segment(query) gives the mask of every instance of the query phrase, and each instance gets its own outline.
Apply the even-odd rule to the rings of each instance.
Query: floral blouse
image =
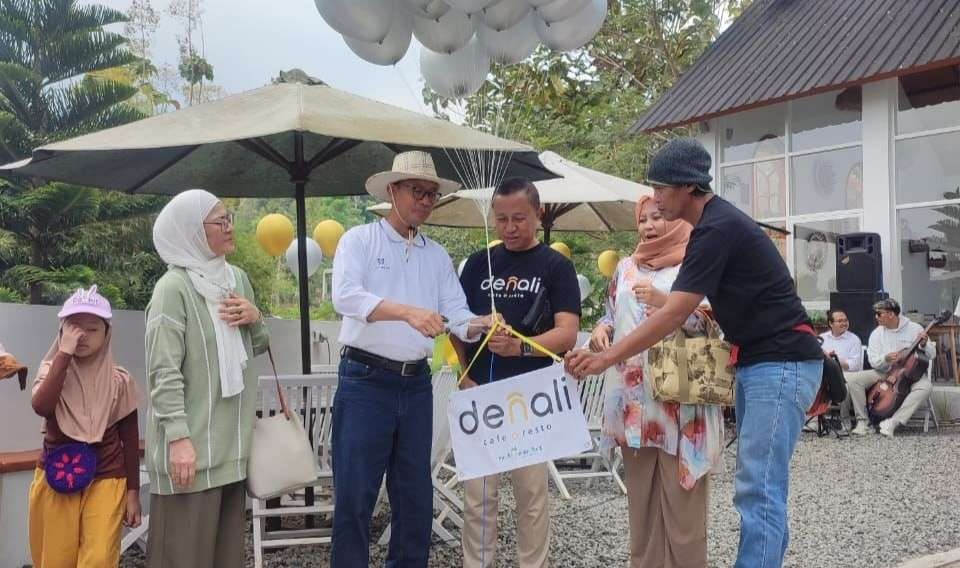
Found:
[[[685,489],[692,489],[700,477],[720,466],[724,435],[721,407],[712,405],[687,405],[661,402],[653,398],[652,385],[643,378],[648,374],[647,353],[643,352],[617,365],[608,378],[603,420],[601,445],[605,448],[612,448],[619,444],[634,448],[654,447],[679,457],[679,476],[681,484]],[[606,315],[600,322],[613,325],[614,330],[613,341],[618,341],[638,327],[647,317],[646,306],[637,299],[633,289],[642,279],[651,279],[656,288],[668,293],[679,271],[679,266],[653,270],[638,266],[631,255],[620,262],[610,284],[606,306]],[[690,316],[683,328],[692,333],[703,333],[703,320],[697,314]]]

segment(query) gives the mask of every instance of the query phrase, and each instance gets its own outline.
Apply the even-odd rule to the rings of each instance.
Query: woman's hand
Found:
[[[59,342],[59,350],[64,353],[71,356],[75,355],[78,344],[84,338],[85,332],[77,325],[68,321],[63,326]]]
[[[247,299],[233,292],[229,296],[222,301],[220,307],[219,312],[221,319],[231,327],[237,327],[254,323],[261,319],[261,311]]]
[[[195,479],[196,473],[196,455],[194,447],[190,438],[183,438],[169,442],[170,475],[174,483],[179,487],[185,489],[191,487]]]
[[[654,286],[652,280],[648,278],[643,278],[633,288],[634,293],[639,301],[649,306],[658,307],[663,307],[666,303],[668,294],[660,290]]]
[[[591,334],[589,345],[591,351],[596,352],[601,352],[610,347],[613,328],[610,324],[598,324]]]
[[[125,509],[123,521],[124,525],[130,528],[136,528],[140,526],[142,521],[141,502],[140,504],[139,493],[137,489],[127,489],[126,496]]]

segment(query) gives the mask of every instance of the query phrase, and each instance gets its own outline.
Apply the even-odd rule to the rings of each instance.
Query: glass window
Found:
[[[836,290],[836,243],[838,235],[859,231],[859,218],[846,218],[795,224],[793,233],[794,243],[795,276],[798,292],[803,301],[829,301],[829,293]]]
[[[899,79],[899,97],[897,119],[897,132],[901,134],[925,131],[960,125],[960,66],[955,65],[904,76]]]
[[[848,148],[798,156],[791,158],[792,200],[791,214],[806,214],[862,208],[862,149],[858,146]]]
[[[897,203],[901,204],[943,200],[956,197],[955,193],[960,185],[960,159],[957,152],[960,147],[960,131],[942,134],[896,141],[896,151]]]
[[[779,104],[736,114],[722,121],[721,134],[722,162],[767,158],[784,154],[784,139],[785,105]]]
[[[862,99],[861,88],[857,86],[841,91],[837,91],[801,98],[792,102],[791,111],[791,143],[790,147],[792,152],[861,141],[861,113]]]
[[[786,225],[785,222],[773,222],[762,225],[761,227],[774,243],[778,250],[782,258],[786,261],[787,255],[787,239],[788,235],[785,229]],[[782,229],[782,232],[774,229]]]
[[[721,195],[738,206],[742,210],[756,219],[783,218],[786,214],[786,185],[784,159],[762,161],[751,164],[725,167],[722,171]]]
[[[953,311],[960,293],[960,204],[902,210],[898,212],[898,244],[900,248],[902,287],[903,297],[901,303],[905,311],[916,311],[922,314],[935,314],[945,310]]]

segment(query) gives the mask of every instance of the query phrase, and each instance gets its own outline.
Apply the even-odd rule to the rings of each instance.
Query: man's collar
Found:
[[[390,241],[396,243],[406,243],[408,239],[404,236],[400,235],[392,225],[385,219],[381,219],[380,224]],[[414,245],[421,248],[425,246],[426,242],[425,238],[419,230],[418,230],[412,241]]]

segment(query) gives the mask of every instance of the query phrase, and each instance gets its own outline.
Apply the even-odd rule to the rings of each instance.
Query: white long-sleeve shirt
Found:
[[[885,355],[899,351],[910,346],[923,331],[923,327],[901,315],[897,329],[888,329],[882,326],[878,326],[869,337],[867,353],[872,368],[883,374],[890,368],[890,364],[885,360]],[[925,354],[932,360],[936,356],[935,341],[928,340],[924,350]]]
[[[861,341],[858,336],[848,330],[839,336],[835,336],[830,330],[820,335],[823,340],[822,347],[824,353],[835,352],[841,363],[845,363],[847,367],[844,371],[855,372],[863,370],[863,346]]]
[[[396,321],[368,322],[367,318],[383,300],[435,311],[446,317],[451,324],[451,332],[467,342],[467,321],[475,316],[468,308],[465,296],[450,257],[438,243],[419,234],[409,243],[385,220],[355,227],[346,232],[339,242],[333,264],[333,306],[343,318],[339,338],[340,344],[364,350],[395,361],[415,361],[433,354],[433,340],[424,336],[406,322]]]

